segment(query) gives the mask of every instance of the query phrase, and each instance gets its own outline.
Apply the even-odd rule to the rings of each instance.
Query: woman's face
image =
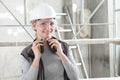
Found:
[[[51,38],[55,29],[56,24],[55,19],[49,18],[45,19],[41,19],[35,22],[35,30],[37,34],[37,36],[40,40],[41,38],[44,39]]]

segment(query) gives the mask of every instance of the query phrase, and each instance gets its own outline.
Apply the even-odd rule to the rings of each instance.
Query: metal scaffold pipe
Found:
[[[68,40],[62,40],[68,43],[70,45],[77,44],[75,43],[80,44],[120,44],[120,38],[105,38],[101,39],[78,39],[70,40],[72,39]],[[26,46],[32,43],[33,42],[0,42],[0,46]]]
[[[27,33],[33,40],[33,37],[32,36],[21,23],[15,16],[9,9],[2,1],[3,0],[0,0],[1,4],[7,9],[5,10],[9,10],[8,11],[19,24]]]

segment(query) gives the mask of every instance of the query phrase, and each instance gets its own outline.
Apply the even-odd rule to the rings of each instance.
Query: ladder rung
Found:
[[[77,66],[82,65],[81,63],[76,63]]]
[[[69,29],[62,29],[64,30],[59,30],[59,32],[71,32],[73,30]]]
[[[57,16],[66,16],[68,14],[64,13],[56,13]]]
[[[75,46],[70,46],[70,48],[78,48]]]

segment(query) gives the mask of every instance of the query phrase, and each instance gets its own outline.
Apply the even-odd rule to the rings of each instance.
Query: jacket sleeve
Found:
[[[21,60],[22,70],[23,74],[22,75],[22,80],[37,80],[38,70],[39,69],[32,66],[31,67],[31,63],[30,63],[22,56],[21,55]]]
[[[68,78],[71,80],[79,80],[80,73],[79,72],[78,68],[75,63],[75,60],[70,49],[71,48],[69,48],[67,56],[69,60],[63,63],[63,65],[67,74]]]

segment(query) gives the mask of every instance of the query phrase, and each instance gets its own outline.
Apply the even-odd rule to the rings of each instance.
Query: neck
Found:
[[[44,41],[44,46],[45,48],[48,47],[47,43],[48,42]]]

